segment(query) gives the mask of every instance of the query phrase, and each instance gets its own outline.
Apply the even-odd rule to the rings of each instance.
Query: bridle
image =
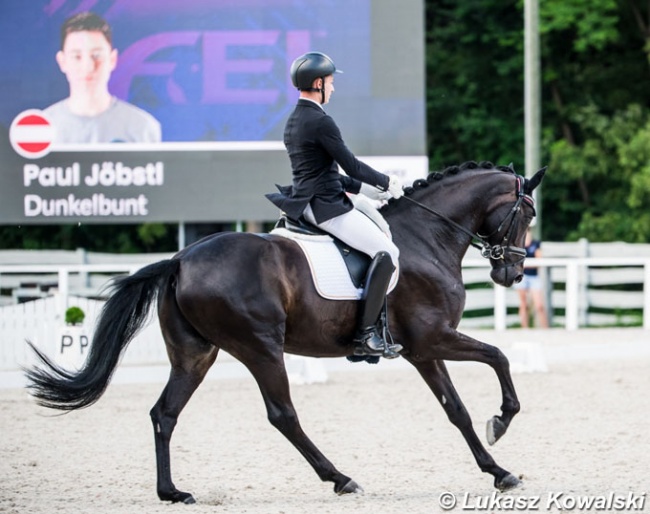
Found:
[[[534,201],[533,197],[525,193],[524,188],[525,179],[519,175],[516,175],[516,189],[515,191],[517,199],[510,210],[492,233],[487,235],[482,235],[473,232],[437,211],[405,195],[403,198],[423,209],[435,215],[466,234],[471,237],[470,244],[480,250],[482,258],[490,259],[499,261],[503,260],[505,264],[496,268],[506,268],[514,266],[523,261],[526,257],[526,252],[525,248],[510,245],[515,226],[514,220],[521,209],[522,203],[526,203],[534,209]],[[501,232],[508,221],[509,225],[499,245],[493,245],[488,242],[488,239]],[[505,259],[507,255],[513,255],[517,257],[513,262],[507,263]]]

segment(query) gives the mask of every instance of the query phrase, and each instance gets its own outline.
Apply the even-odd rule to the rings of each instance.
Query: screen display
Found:
[[[334,117],[351,151],[380,171],[414,175],[426,173],[424,75],[423,1],[419,0],[182,0],[8,0],[0,6],[0,39],[5,52],[0,64],[0,219],[2,223],[34,223],[89,222],[270,220],[277,212],[262,194],[274,190],[274,184],[291,182],[290,164],[282,143],[283,127],[298,97],[288,72],[296,56],[315,50],[328,54],[344,74],[336,76],[336,90],[325,110]]]

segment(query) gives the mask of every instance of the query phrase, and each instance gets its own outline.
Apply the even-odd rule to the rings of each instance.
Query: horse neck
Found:
[[[385,214],[396,244],[400,248],[402,255],[410,255],[409,260],[429,262],[433,259],[441,265],[459,266],[472,240],[468,234],[441,217],[405,199],[400,199],[398,204],[391,206]],[[462,172],[457,175],[446,177],[412,193],[411,198],[474,233],[481,227],[486,216],[494,207],[496,199],[505,192],[505,173],[492,170],[472,170]]]

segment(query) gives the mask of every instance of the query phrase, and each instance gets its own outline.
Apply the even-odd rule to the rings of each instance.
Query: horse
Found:
[[[174,257],[145,266],[134,274],[113,279],[111,292],[100,314],[86,361],[79,371],[63,370],[30,343],[40,362],[25,371],[30,392],[42,406],[69,412],[95,404],[105,391],[123,351],[149,319],[149,311],[156,303],[160,325],[171,366],[168,382],[149,414],[154,428],[158,497],[163,501],[195,503],[191,493],[178,490],[171,479],[170,440],[180,414],[222,349],[241,362],[254,377],[262,394],[269,422],[294,445],[322,480],[332,482],[338,495],[363,492],[361,485],[335,468],[303,431],[291,399],[283,353],[314,357],[352,357],[352,340],[358,308],[355,300],[327,300],[317,294],[306,259],[296,242],[277,235],[227,232],[213,234],[179,251]],[[518,486],[521,480],[496,464],[473,429],[471,419],[452,382],[444,361],[477,361],[491,366],[499,379],[502,397],[501,412],[487,422],[487,438],[490,446],[503,436],[520,407],[506,357],[499,349],[458,332],[465,301],[461,261],[471,244],[479,247],[491,265],[490,276],[495,283],[508,287],[522,279],[525,255],[524,244],[526,230],[535,214],[532,192],[541,183],[545,167],[528,179],[514,173],[513,167],[471,162],[432,173],[405,189],[405,195],[381,207],[400,252],[400,276],[396,287],[388,297],[388,324],[393,338],[404,346],[400,356],[414,366],[442,406],[450,422],[461,431],[481,471],[493,475],[495,488],[504,491]]]

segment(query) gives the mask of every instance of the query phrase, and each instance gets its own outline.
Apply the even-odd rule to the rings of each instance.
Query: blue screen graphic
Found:
[[[332,57],[341,69],[354,69],[353,73],[337,94],[337,99],[366,100],[370,97],[370,0],[29,0],[4,0],[0,8],[0,41],[4,50],[0,68],[0,124],[7,128],[18,113],[28,109],[43,109],[69,95],[68,82],[54,59],[60,47],[60,26],[69,16],[84,11],[92,11],[107,20],[113,31],[113,47],[118,50],[118,62],[109,82],[109,89],[112,94],[149,112],[161,123],[163,141],[252,141],[281,140],[284,123],[298,96],[289,79],[289,67],[294,57],[311,50],[323,51]]]

